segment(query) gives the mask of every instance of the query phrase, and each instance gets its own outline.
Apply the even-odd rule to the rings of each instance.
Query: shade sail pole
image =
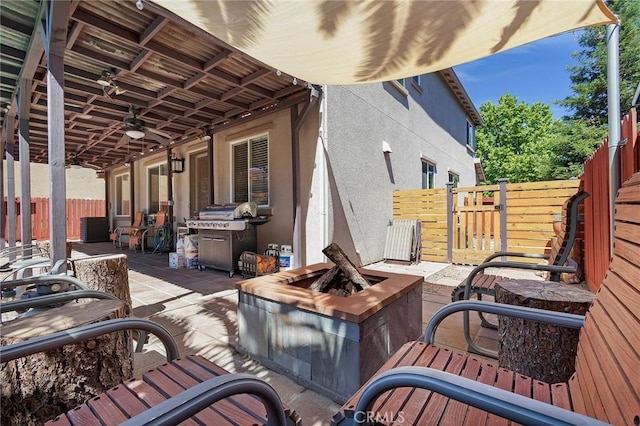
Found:
[[[607,25],[607,49],[608,113],[609,169],[610,211],[610,236],[609,240],[613,250],[613,236],[615,199],[617,191],[620,185],[619,178],[619,159],[620,133],[620,92],[619,69],[619,35],[620,23]]]

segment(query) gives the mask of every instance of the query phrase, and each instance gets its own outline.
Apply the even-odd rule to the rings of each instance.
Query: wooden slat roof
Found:
[[[159,148],[161,143],[148,136],[138,140],[131,140],[124,135],[126,117],[130,117],[130,106],[134,106],[146,126],[169,134],[174,142],[179,144],[210,129],[214,130],[262,113],[305,101],[309,96],[309,86],[303,82],[294,85],[292,77],[285,74],[278,75],[275,70],[228,46],[212,36],[182,21],[176,21],[148,1],[142,10],[137,10],[134,1],[110,0],[106,1],[73,1],[69,20],[65,58],[65,132],[66,154],[69,161],[75,154],[84,166],[105,170],[131,160],[132,154]],[[0,108],[3,123],[8,111],[16,113],[15,97],[18,84],[32,38],[41,36],[33,29],[40,18],[40,1],[6,0],[2,2]],[[47,115],[46,60],[39,56],[33,79],[30,125],[30,148],[31,162],[47,163]],[[111,72],[113,85],[103,89],[97,82],[104,70]]]

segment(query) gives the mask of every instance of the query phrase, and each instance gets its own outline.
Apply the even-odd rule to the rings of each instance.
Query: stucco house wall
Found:
[[[435,187],[445,187],[449,169],[460,175],[460,185],[474,185],[473,152],[466,148],[467,114],[455,96],[447,87],[438,74],[422,75],[421,92],[408,83],[406,92],[392,83],[372,84],[352,86],[331,86],[326,88],[328,124],[326,143],[331,173],[336,183],[337,193],[332,194],[332,202],[340,205],[346,219],[345,223],[333,230],[333,235],[344,235],[349,232],[354,244],[353,248],[361,263],[365,265],[382,259],[386,236],[386,228],[392,216],[392,195],[394,190],[421,188],[422,155],[436,163]],[[383,141],[388,143],[393,152],[384,155],[382,148]]]
[[[475,185],[473,152],[466,147],[468,113],[438,73],[422,76],[420,90],[407,82],[404,89],[394,83],[325,87],[319,102],[312,107],[299,130],[300,194],[300,217],[303,246],[296,248],[296,255],[303,265],[325,260],[321,250],[330,242],[337,241],[355,263],[364,265],[382,260],[387,226],[392,217],[392,195],[394,190],[422,188],[422,157],[436,163],[435,187],[445,187],[450,169],[460,175],[460,185]],[[213,190],[215,204],[231,203],[231,144],[264,134],[269,134],[269,174],[271,221],[258,227],[258,251],[263,251],[269,243],[294,245],[294,216],[291,111],[287,109],[263,116],[214,133],[211,161],[214,175]],[[174,154],[186,159],[184,173],[173,175],[174,218],[178,223],[191,216],[189,158],[192,153],[206,151],[208,142],[196,141],[173,149]],[[147,167],[167,161],[166,151],[162,150],[133,163],[136,184],[134,210],[147,210]],[[111,171],[111,188],[118,173],[127,172],[127,168],[121,167]],[[385,154],[382,148],[383,141],[388,143],[393,152]],[[116,223],[129,223],[129,217],[119,217]],[[110,196],[113,205],[115,193],[111,189]]]

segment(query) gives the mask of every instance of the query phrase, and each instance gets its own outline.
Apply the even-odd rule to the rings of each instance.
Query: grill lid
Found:
[[[211,205],[204,208],[199,214],[200,219],[213,220],[232,220],[240,218],[252,218],[257,216],[257,204],[254,202],[246,202],[239,204],[231,204]]]

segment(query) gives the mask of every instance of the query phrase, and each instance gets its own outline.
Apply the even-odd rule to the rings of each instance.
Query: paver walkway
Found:
[[[327,424],[340,405],[317,393],[309,390],[287,377],[272,371],[236,351],[237,335],[236,309],[237,295],[234,285],[241,277],[229,278],[227,273],[208,269],[202,272],[194,269],[169,269],[168,264],[168,254],[143,254],[123,249],[114,248],[110,243],[74,243],[73,257],[112,253],[123,253],[128,255],[129,279],[134,314],[139,317],[148,318],[165,326],[178,342],[181,355],[200,354],[231,372],[250,373],[267,381],[278,391],[284,403],[297,411],[306,426]],[[437,309],[450,302],[450,287],[425,282],[423,289],[423,320],[425,324]],[[461,329],[461,313],[444,321],[435,337],[438,344],[461,350],[466,348]],[[135,354],[136,373],[158,365],[165,361],[162,345],[152,337],[142,354]],[[478,335],[482,344],[497,347],[495,331],[481,329],[472,314],[472,332]],[[441,272],[446,270],[438,264],[425,267],[428,271]],[[400,273],[408,273],[400,269]]]

